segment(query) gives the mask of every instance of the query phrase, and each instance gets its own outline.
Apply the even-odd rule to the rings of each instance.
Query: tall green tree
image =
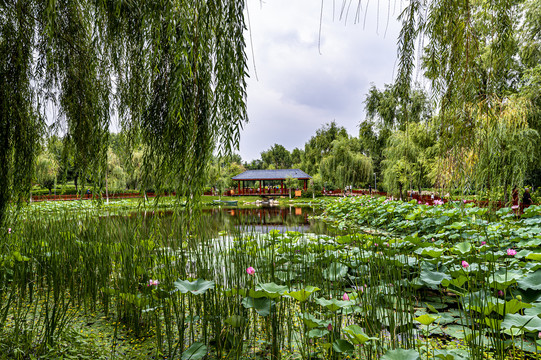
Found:
[[[291,168],[292,163],[291,159],[291,155],[289,151],[283,146],[278,144],[274,144],[270,149],[261,153],[261,159],[268,169],[271,165],[275,169],[287,169]]]
[[[337,125],[335,121],[331,121],[333,122],[326,124],[316,131],[316,135],[311,137],[309,141],[305,145],[301,169],[311,175],[317,174],[320,169],[320,163],[324,156],[328,155],[332,149],[332,142],[340,137],[344,137],[348,136],[346,129]]]
[[[322,159],[320,165],[321,171],[321,175],[324,181],[328,181],[340,188],[343,189],[347,186],[360,184],[370,180],[373,170],[371,159],[360,152],[360,147],[359,140],[353,137],[345,136],[337,139],[332,142],[332,148],[329,154]]]
[[[450,182],[447,186],[462,186],[460,181],[471,174],[474,183],[478,190],[502,186],[516,181],[521,183],[532,163],[526,155],[535,151],[535,143],[529,140],[536,135],[528,130],[535,130],[522,120],[524,113],[510,123],[507,114],[525,111],[532,112],[532,107],[517,106],[527,100],[521,93],[527,69],[538,64],[535,60],[538,54],[539,4],[534,1],[497,1],[481,2],[434,0],[429,2],[414,0],[407,5],[401,16],[403,26],[400,34],[398,75],[395,86],[401,102],[404,94],[410,91],[416,60],[416,54],[422,53],[421,65],[425,75],[430,81],[432,90],[438,103],[440,158],[447,161],[454,174],[447,178],[459,180]],[[456,161],[472,151],[479,152],[478,162],[473,156],[469,163]],[[511,149],[510,144],[519,151],[496,151],[493,149]],[[496,164],[506,167],[500,170],[490,168]],[[523,178],[518,180],[514,174],[521,174]],[[422,48],[416,50],[416,44],[423,44]],[[489,123],[494,129],[484,128]],[[525,140],[520,144],[514,143],[520,139]]]

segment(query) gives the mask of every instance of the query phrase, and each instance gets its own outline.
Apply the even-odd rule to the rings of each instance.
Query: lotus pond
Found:
[[[0,273],[0,349],[6,358],[173,359],[484,359],[541,358],[541,248],[541,207],[530,207],[520,218],[509,208],[493,211],[460,202],[434,206],[389,201],[383,198],[357,197],[324,202],[313,216],[327,226],[265,231],[253,216],[244,215],[246,226],[239,226],[230,212],[203,213],[179,207],[168,213],[157,209],[152,217],[141,214],[126,216],[69,211],[52,213],[38,208],[12,218],[11,228],[2,230]],[[221,217],[236,225],[223,228],[223,221],[209,220]],[[305,212],[301,211],[301,222],[306,221]]]

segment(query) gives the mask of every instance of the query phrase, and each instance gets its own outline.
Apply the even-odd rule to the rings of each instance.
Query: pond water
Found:
[[[299,207],[291,206],[289,207],[269,207],[247,208],[217,208],[204,210],[203,215],[209,217],[208,221],[214,229],[227,230],[235,229],[244,232],[257,232],[266,233],[272,230],[278,230],[282,232],[289,231],[294,231],[305,233],[325,234],[329,231],[323,222],[312,218],[322,212],[310,207]]]

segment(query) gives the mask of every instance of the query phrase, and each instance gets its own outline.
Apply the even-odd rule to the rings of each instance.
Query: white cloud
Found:
[[[357,135],[357,126],[364,117],[363,101],[372,82],[379,87],[392,82],[397,49],[396,44],[400,26],[391,8],[387,33],[383,36],[387,23],[387,5],[370,4],[364,25],[365,2],[360,17],[360,23],[353,24],[357,1],[352,2],[347,24],[339,20],[341,1],[324,0],[321,40],[319,36],[321,2],[313,0],[269,0],[260,6],[260,1],[249,2],[251,34],[258,80],[256,80],[248,31],[247,38],[250,78],[248,82],[248,112],[250,121],[241,134],[240,153],[244,161],[250,161],[259,157],[261,152],[267,150],[276,142],[291,150],[296,147],[303,148],[305,143],[323,125],[333,120],[347,129],[350,134]],[[333,22],[333,3],[337,4]]]

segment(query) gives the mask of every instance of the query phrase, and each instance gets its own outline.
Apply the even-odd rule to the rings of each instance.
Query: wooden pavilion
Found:
[[[280,169],[276,170],[248,170],[232,178],[233,180],[238,182],[238,189],[235,195],[284,195],[290,190],[284,187],[284,181],[289,178],[297,179],[303,181],[303,189],[306,190],[308,182],[312,177],[299,169]],[[254,186],[256,182],[259,182],[259,187],[248,187],[252,181]],[[279,181],[280,186],[276,185]]]

